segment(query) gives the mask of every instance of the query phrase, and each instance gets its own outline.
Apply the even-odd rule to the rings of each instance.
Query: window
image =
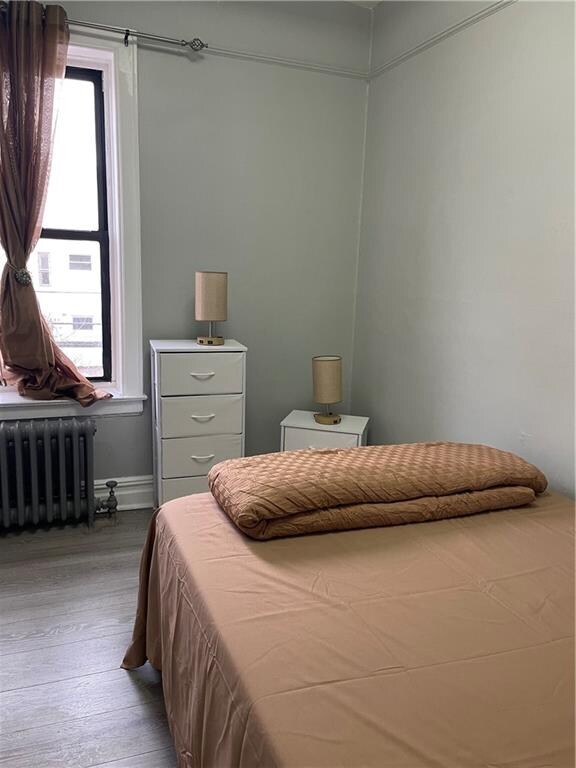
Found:
[[[49,254],[50,253],[44,252],[38,252],[38,277],[40,286],[50,286]]]
[[[92,258],[90,254],[69,254],[69,269],[74,270],[86,270],[90,271],[92,268]]]
[[[104,109],[102,71],[98,69],[68,66],[61,94],[55,134],[52,164],[41,236],[40,247],[50,250],[53,268],[52,281],[46,279],[39,251],[38,256],[39,274],[37,292],[40,305],[57,342],[85,375],[92,379],[110,381],[112,377],[109,247]],[[88,309],[93,313],[90,328],[92,337],[88,346],[85,338],[86,324],[70,322],[70,318],[86,318],[77,311]],[[49,285],[50,291],[41,290]]]
[[[93,330],[93,318],[90,316],[73,316],[72,321],[73,330]]]
[[[40,305],[59,345],[85,375],[100,382],[99,386],[114,393],[113,399],[101,401],[93,407],[99,415],[133,414],[143,412],[143,385],[141,292],[139,171],[136,44],[132,41],[126,46],[121,38],[102,40],[73,32],[69,45],[66,78],[61,87],[53,157],[41,238],[28,263]],[[80,405],[64,400],[45,402],[21,398],[12,387],[0,389],[0,419],[29,418],[32,410],[37,418],[78,414]],[[74,318],[91,318],[92,328],[77,320],[74,328]],[[5,258],[0,250],[0,270]]]

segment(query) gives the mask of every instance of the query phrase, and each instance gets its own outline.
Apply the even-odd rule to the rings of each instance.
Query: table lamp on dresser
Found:
[[[215,334],[215,321],[227,321],[227,286],[228,276],[226,272],[200,271],[195,273],[195,320],[200,321],[208,321],[208,335],[199,335],[196,342],[202,345],[215,346],[224,344],[224,338]]]

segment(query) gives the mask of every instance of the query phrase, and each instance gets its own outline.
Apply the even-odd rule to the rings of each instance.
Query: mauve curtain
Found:
[[[16,0],[0,7],[0,241],[7,257],[0,286],[0,351],[4,365],[17,379],[20,394],[42,400],[69,396],[86,406],[110,394],[95,389],[57,346],[46,322],[42,316],[26,264],[41,232],[43,211],[49,176],[52,144],[55,88],[58,81],[64,78],[69,35],[66,13],[60,6],[51,5],[44,7],[36,2]]]

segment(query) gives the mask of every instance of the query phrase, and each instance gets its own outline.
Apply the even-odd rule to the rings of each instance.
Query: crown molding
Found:
[[[498,0],[485,8],[469,16],[422,42],[410,49],[371,70],[367,79],[372,80],[382,75],[410,59],[440,43],[450,37],[508,7],[518,2],[518,0]]]
[[[368,71],[363,71],[316,63],[311,61],[281,57],[277,57],[269,55],[246,51],[215,47],[210,47],[202,50],[202,56],[209,55],[214,56],[275,65],[316,72],[348,78],[363,80],[368,79]]]
[[[515,4],[520,0],[498,0],[485,8],[474,13],[399,55],[368,71],[350,69],[316,63],[311,61],[272,56],[253,52],[213,47],[206,48],[202,54],[288,67],[342,77],[366,81],[370,81],[377,78],[408,60],[429,49],[456,34],[510,6]],[[372,8],[380,3],[354,3]]]

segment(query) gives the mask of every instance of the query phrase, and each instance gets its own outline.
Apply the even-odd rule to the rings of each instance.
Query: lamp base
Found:
[[[197,336],[197,343],[201,345],[212,346],[218,346],[224,344],[224,337],[220,336]]]
[[[315,413],[314,418],[317,423],[324,425],[335,425],[341,423],[341,415],[329,412],[330,413]]]

